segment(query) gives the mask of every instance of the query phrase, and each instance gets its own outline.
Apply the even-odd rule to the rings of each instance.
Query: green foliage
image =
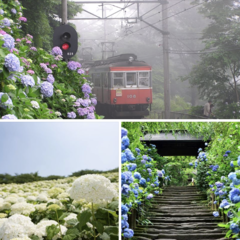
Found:
[[[49,50],[53,47],[52,42],[54,29],[61,24],[57,19],[62,17],[62,6],[61,0],[33,0],[35,1],[27,0],[20,0],[24,8],[23,12],[23,16],[24,16],[28,19],[28,23],[23,26],[22,30],[24,35],[31,34],[34,38],[34,45],[38,47],[45,48],[43,49]],[[81,12],[81,6],[70,1],[68,1],[68,18],[73,18],[76,14]]]
[[[82,170],[75,172],[74,172],[69,176],[71,177],[75,176],[77,177],[88,174],[93,174],[108,173],[119,172],[119,169],[117,168],[114,169],[106,171],[96,170]]]

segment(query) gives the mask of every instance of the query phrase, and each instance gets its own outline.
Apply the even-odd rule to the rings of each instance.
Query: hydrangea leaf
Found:
[[[2,49],[0,49],[0,56],[3,58],[5,58],[6,55]]]
[[[118,209],[119,204],[118,201],[115,201],[111,202],[108,206],[109,209],[114,210]]]
[[[59,220],[64,220],[64,218],[65,218],[69,215],[71,214],[67,212],[63,213],[59,218]]]
[[[110,236],[106,233],[105,232],[99,237],[103,240],[111,240]]]
[[[77,236],[79,236],[80,233],[78,229],[76,228],[71,228],[73,229],[68,229],[66,233],[66,235],[73,234]]]
[[[39,240],[41,239],[37,236],[36,235],[32,235],[31,238],[33,240]]]
[[[76,238],[76,235],[74,234],[68,234],[64,236],[63,239],[64,240],[72,240]]]
[[[113,240],[118,240],[119,239],[118,234],[113,234],[111,233],[110,235],[110,239]]]
[[[83,213],[78,214],[77,218],[79,222],[79,223],[78,225],[80,229],[90,220],[91,215],[92,215],[90,211],[86,210],[86,211],[81,212]]]
[[[67,220],[66,224],[67,222],[67,225],[71,226],[75,226],[78,222],[78,220],[76,219],[69,219],[71,220]]]
[[[1,102],[4,103],[9,99],[7,98],[9,98],[7,94],[3,94],[1,98]]]
[[[48,225],[46,229],[47,235],[47,240],[52,240],[54,236],[58,234],[60,231],[61,230],[57,227],[59,226],[57,226],[53,224],[54,225],[49,226]]]
[[[95,226],[97,228],[98,232],[102,234],[104,230],[104,227],[102,223],[98,221],[92,221],[93,226]]]
[[[105,232],[109,234],[118,234],[118,227],[116,226],[106,226],[105,228]]]

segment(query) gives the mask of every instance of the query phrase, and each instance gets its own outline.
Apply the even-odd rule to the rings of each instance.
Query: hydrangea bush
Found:
[[[53,239],[75,240],[79,239],[86,240],[96,240],[97,238],[118,240],[118,183],[110,183],[118,180],[118,173],[112,173],[101,175],[85,175],[79,178],[74,177],[57,180],[20,184],[4,184],[0,185],[0,239],[5,240],[19,239],[24,240],[42,240]],[[99,193],[102,193],[101,198],[97,198]]]
[[[127,135],[128,131],[124,128],[122,128],[121,133],[121,146],[122,150],[121,157],[122,166],[121,183],[121,193],[122,197],[121,214],[122,218],[121,222],[122,232],[122,236],[125,238],[132,238],[134,235],[134,231],[129,228],[128,218],[128,214],[131,214],[131,209],[140,209],[142,205],[149,206],[153,196],[161,193],[160,184],[159,178],[162,182],[164,178],[168,179],[169,177],[165,177],[165,170],[157,170],[157,162],[151,156],[156,153],[155,145],[151,145],[151,147],[143,146],[145,147],[141,150],[138,148],[135,149],[134,154],[130,149],[130,141]],[[149,223],[146,219],[142,219],[142,223]]]
[[[28,34],[26,37],[21,36],[21,24],[27,24],[27,19],[22,14],[22,7],[18,0],[0,1],[0,97],[0,118],[5,119],[34,119],[38,118],[43,119],[54,119],[58,118],[71,119],[89,119],[100,118],[95,112],[96,99],[91,91],[92,87],[85,77],[86,77],[80,63],[73,61],[66,62],[62,60],[62,51],[59,47],[55,47],[49,53],[40,48],[38,49],[32,46],[32,36]]]

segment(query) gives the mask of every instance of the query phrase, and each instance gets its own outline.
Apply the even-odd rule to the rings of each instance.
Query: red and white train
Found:
[[[148,108],[151,108],[152,100],[151,66],[147,65],[145,62],[137,60],[137,56],[133,54],[122,54],[117,56],[111,57],[106,60],[96,61],[90,68],[88,72],[90,79],[94,86],[92,92],[96,94],[98,103],[96,110],[97,114],[103,115],[107,118],[141,118],[150,114]]]

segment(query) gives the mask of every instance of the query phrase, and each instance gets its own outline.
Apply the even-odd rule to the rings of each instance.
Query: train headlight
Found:
[[[129,58],[129,62],[132,63],[134,59],[131,55]]]
[[[116,103],[117,101],[117,99],[115,97],[113,100],[113,103]]]
[[[147,102],[150,102],[150,98],[148,96],[146,99]]]

